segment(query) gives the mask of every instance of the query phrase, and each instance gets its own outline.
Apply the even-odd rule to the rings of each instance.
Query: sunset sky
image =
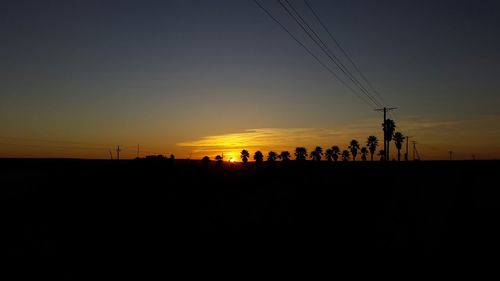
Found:
[[[382,114],[359,99],[329,73],[251,0],[203,1],[99,1],[87,0],[33,1],[2,1],[0,12],[0,157],[53,157],[108,158],[110,150],[120,145],[124,159],[135,157],[138,143],[141,156],[152,154],[175,154],[177,158],[199,158],[223,153],[236,158],[241,149],[269,151],[293,150],[298,146],[328,148],[335,144],[345,149],[352,138],[364,143],[370,134],[382,138]],[[397,130],[417,141],[417,148],[424,160],[448,159],[448,151],[452,150],[456,159],[500,159],[500,1],[491,0],[339,1],[308,0],[321,19],[381,95],[385,105],[399,108],[388,115],[396,121]],[[276,1],[259,0],[262,4],[298,38],[320,56],[320,52]],[[302,0],[288,0],[320,32],[327,44],[335,47]],[[326,58],[332,69],[341,74]]]

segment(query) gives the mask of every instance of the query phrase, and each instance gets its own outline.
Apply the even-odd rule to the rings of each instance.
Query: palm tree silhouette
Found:
[[[276,152],[271,151],[268,153],[267,160],[267,161],[272,162],[276,160],[277,156]]]
[[[241,156],[240,156],[244,164],[246,164],[248,161],[249,156],[250,158],[249,152],[246,150],[242,150],[241,152]]]
[[[349,159],[349,152],[348,150],[344,150],[343,152],[342,150],[342,161],[348,161]]]
[[[220,166],[222,165],[223,157],[221,155],[217,155],[215,158],[217,165]]]
[[[259,164],[263,162],[263,160],[264,156],[263,156],[262,152],[258,151],[256,151],[254,155],[254,159],[256,162],[256,164]]]
[[[333,153],[333,158],[335,162],[337,162],[340,154],[340,148],[338,146],[334,146],[332,147]]]
[[[396,132],[395,134],[394,132],[393,138],[395,142],[395,145],[398,151],[398,156],[397,160],[400,161],[400,155],[401,157],[400,151],[405,138],[403,134],[400,132]]]
[[[373,157],[376,150],[376,148],[378,145],[378,140],[376,136],[369,136],[367,142],[368,147],[371,155],[371,161],[373,161]]]
[[[334,152],[333,149],[327,149],[325,152],[325,156],[327,160],[327,161],[331,162],[332,161],[334,156]]]
[[[307,151],[308,150],[304,147],[298,147],[295,149],[295,153],[296,161],[305,161],[308,154]]]
[[[287,151],[282,151],[278,157],[280,159],[283,161],[289,161],[291,157],[291,154]]]
[[[380,150],[378,154],[379,157],[380,155],[380,161],[385,161],[385,152],[384,150]]]
[[[361,151],[361,157],[362,161],[366,161],[367,159],[367,155],[369,151],[368,150],[366,147],[362,147],[364,148],[361,148],[360,153]]]
[[[323,156],[322,148],[319,146],[318,146],[311,152],[311,156],[310,157],[315,161],[320,161],[321,159],[322,154]]]
[[[360,148],[359,143],[357,140],[353,139],[354,140],[351,140],[350,144],[348,148],[349,148],[353,157],[353,160],[354,162],[357,155],[359,148]]]
[[[389,155],[390,147],[390,143],[392,139],[396,126],[394,121],[391,119],[386,119],[385,123],[382,124],[385,138],[387,142],[386,145],[386,150],[387,148],[385,160],[389,160],[390,158],[390,153]]]

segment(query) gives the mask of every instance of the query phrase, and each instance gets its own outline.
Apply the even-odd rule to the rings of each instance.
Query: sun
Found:
[[[234,162],[236,161],[232,156],[229,160],[229,162],[233,163]]]

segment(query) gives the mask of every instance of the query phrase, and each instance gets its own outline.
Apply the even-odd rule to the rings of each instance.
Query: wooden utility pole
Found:
[[[383,113],[383,129],[384,147],[384,153],[385,153],[384,157],[385,161],[388,161],[388,148],[389,144],[386,137],[386,123],[387,117],[386,119],[387,112],[398,108],[392,108],[382,107],[384,108],[376,109],[374,110],[377,111],[382,111]]]
[[[413,147],[413,158],[414,162],[416,160],[420,160],[420,156],[416,148],[416,143],[417,143],[416,141],[412,141]]]
[[[405,157],[405,161],[409,161],[409,138],[413,136],[406,136],[406,148]]]
[[[119,156],[120,154],[120,147],[118,144],[117,151],[117,160],[121,159],[120,158]]]
[[[416,147],[416,141],[414,141],[412,142],[413,146],[413,159],[415,162],[415,154],[416,150],[415,145]]]

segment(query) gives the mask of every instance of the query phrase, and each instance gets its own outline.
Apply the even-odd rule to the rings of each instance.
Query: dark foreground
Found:
[[[498,176],[500,172],[500,161],[368,163],[295,163],[257,166],[225,163],[221,169],[211,162],[209,168],[196,161],[148,161],[43,160],[0,159],[1,201],[2,230],[5,237],[2,241],[2,252],[12,256],[48,256],[97,258],[104,255],[110,256],[164,254],[177,250],[194,253],[206,247],[222,248],[228,246],[236,250],[271,249],[294,252],[318,249],[329,254],[354,252],[359,254],[413,252],[423,255],[465,253],[486,254],[497,246],[500,233],[497,229],[500,213]]]

